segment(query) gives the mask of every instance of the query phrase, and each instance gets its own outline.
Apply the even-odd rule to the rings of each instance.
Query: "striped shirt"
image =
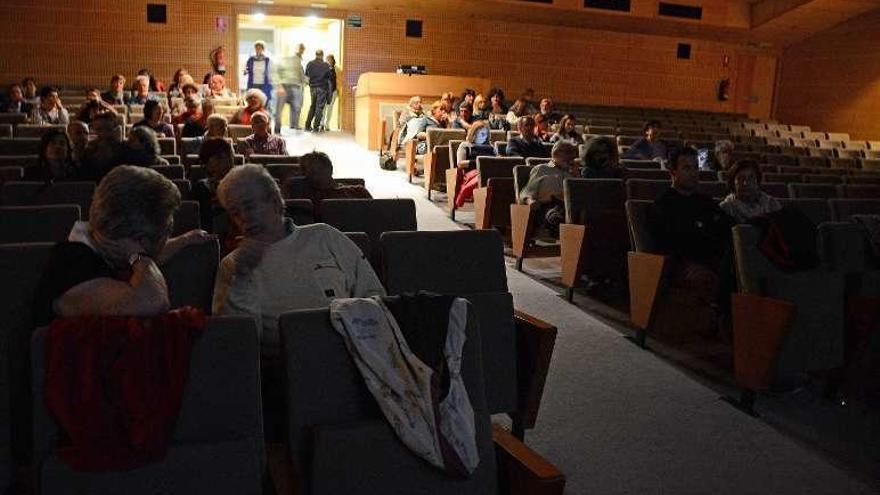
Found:
[[[270,134],[265,138],[261,138],[252,133],[240,142],[241,152],[247,157],[253,154],[264,155],[280,155],[287,156],[286,144],[283,138],[277,135]]]

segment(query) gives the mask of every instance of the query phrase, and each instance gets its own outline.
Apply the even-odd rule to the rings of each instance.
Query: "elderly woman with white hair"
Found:
[[[284,205],[280,189],[270,174],[261,165],[244,165],[232,168],[220,183],[217,193],[220,202],[239,231],[243,233],[243,239],[239,246],[221,261],[215,285],[213,308],[215,314],[246,314],[256,318],[260,330],[264,357],[277,358],[280,353],[278,327],[278,315],[291,310],[326,307],[332,299],[384,295],[385,291],[368,261],[358,247],[340,231],[323,223],[299,226],[284,216]]]
[[[734,142],[725,139],[716,141],[714,151],[710,150],[701,151],[699,167],[701,169],[719,171],[726,171],[731,168],[734,162],[732,158],[734,150]],[[705,158],[702,157],[705,152]]]
[[[180,193],[174,183],[160,174],[147,168],[131,166],[119,166],[110,171],[96,188],[89,214],[89,222],[75,222],[68,241],[55,244],[35,295],[35,318],[38,325],[46,324],[57,316],[102,315],[114,316],[150,316],[166,312],[170,306],[167,286],[158,266],[185,246],[205,241],[210,238],[204,231],[194,230],[169,240],[173,225],[173,215],[180,205]]]
[[[246,106],[238,110],[232,117],[229,122],[231,124],[237,124],[250,125],[252,115],[257,112],[266,111],[265,107],[267,102],[267,97],[265,93],[259,89],[253,88],[246,91],[244,98]]]
[[[129,105],[144,105],[149,100],[150,82],[149,76],[145,75],[138,75],[135,79],[133,89],[133,93],[128,102]]]

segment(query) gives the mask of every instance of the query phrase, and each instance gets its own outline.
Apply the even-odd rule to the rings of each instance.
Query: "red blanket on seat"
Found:
[[[84,317],[55,319],[49,327],[46,340],[46,371],[45,394],[46,405],[57,421],[62,431],[57,453],[71,467],[84,471],[125,470],[162,459],[167,450],[182,400],[193,342],[205,327],[205,316],[200,310],[187,307],[148,319],[129,317]]]

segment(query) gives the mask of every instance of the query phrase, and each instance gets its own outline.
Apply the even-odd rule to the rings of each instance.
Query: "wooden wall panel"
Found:
[[[876,28],[880,20],[880,12],[875,12],[843,24],[786,49],[782,61],[776,118],[783,122],[809,125],[815,130],[835,132],[848,132],[856,139],[880,139],[880,69],[880,31]]]
[[[343,127],[353,129],[354,117],[351,88],[365,71],[393,71],[398,64],[424,64],[430,73],[487,78],[514,97],[529,86],[560,101],[605,104],[727,111],[743,107],[734,101],[718,102],[715,95],[720,78],[731,77],[734,90],[746,95],[772,88],[775,80],[753,77],[752,72],[740,74],[734,61],[739,57],[764,53],[742,45],[705,40],[586,29],[544,24],[526,24],[497,20],[460,17],[452,11],[438,13],[436,9],[408,13],[334,10],[323,12],[324,16],[346,18],[350,13],[362,16],[362,28],[344,28],[343,101]],[[208,52],[216,45],[236,46],[235,21],[237,13],[253,13],[254,6],[236,3],[168,1],[168,25],[147,25],[144,0],[88,0],[74,4],[61,0],[41,0],[30,2],[0,4],[0,19],[9,20],[0,34],[0,84],[34,74],[39,81],[72,86],[97,85],[106,86],[112,73],[134,74],[139,67],[150,67],[160,77],[169,78],[178,66],[184,66],[199,78],[209,69]],[[312,9],[278,5],[261,8],[267,15],[309,15]],[[404,37],[406,18],[423,20],[423,39]],[[684,41],[692,44],[692,60],[676,60],[676,44]],[[224,16],[230,24],[226,33],[219,33],[213,28],[216,16]],[[633,9],[656,9],[656,0],[636,0]],[[741,12],[731,8],[716,15],[740,18]],[[731,69],[721,67],[724,54],[731,58]],[[230,71],[237,71],[234,57],[230,57]],[[34,35],[51,32],[52,36]]]

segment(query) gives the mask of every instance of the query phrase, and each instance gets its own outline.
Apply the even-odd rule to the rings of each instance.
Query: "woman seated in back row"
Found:
[[[559,141],[567,141],[576,145],[584,144],[583,136],[576,130],[577,121],[573,116],[566,114],[560,119],[558,131],[550,138],[550,143],[555,143]]]
[[[265,107],[267,99],[267,95],[262,90],[255,88],[251,88],[245,94],[245,98],[246,106],[238,110],[229,121],[230,124],[235,124],[250,125],[252,116],[258,112],[265,112]]]
[[[729,215],[738,223],[745,223],[757,217],[765,216],[782,209],[781,203],[775,198],[760,190],[761,174],[759,163],[751,160],[743,160],[735,163],[729,171],[728,180],[728,185],[730,192],[719,205],[722,210]]]
[[[175,238],[169,238],[173,228],[173,216],[180,204],[180,192],[172,182],[155,171],[142,167],[120,166],[113,169],[100,183],[95,191],[88,222],[76,222],[68,241],[55,244],[35,294],[35,320],[38,325],[46,325],[57,316],[101,315],[136,316],[152,316],[168,311],[170,304],[167,286],[159,266],[186,246],[206,241],[210,238],[204,231],[194,230]]]
[[[456,208],[461,208],[465,202],[473,198],[473,191],[479,186],[479,172],[476,167],[476,159],[481,156],[496,156],[496,152],[490,141],[490,129],[486,121],[475,121],[467,133],[466,140],[461,143],[456,153],[457,171],[456,189],[454,202]]]
[[[38,165],[25,168],[23,179],[27,181],[38,181],[45,182],[77,180],[78,171],[73,159],[72,145],[65,131],[54,129],[43,134],[40,143]]]

